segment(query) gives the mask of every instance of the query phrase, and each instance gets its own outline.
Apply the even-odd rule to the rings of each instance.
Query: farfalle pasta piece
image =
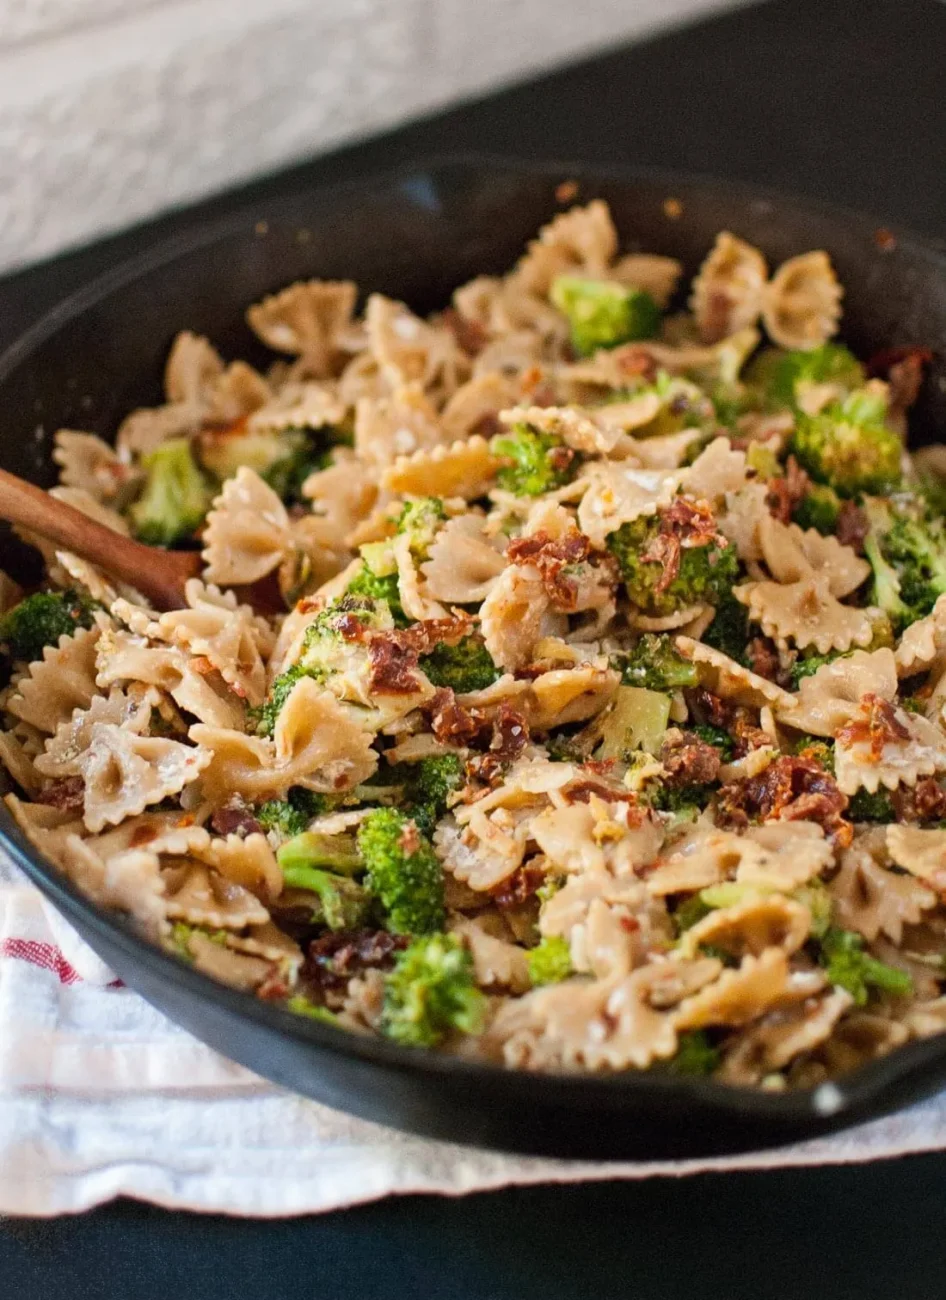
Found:
[[[180,404],[202,409],[209,403],[215,381],[223,374],[224,364],[220,355],[207,338],[185,330],[175,337],[165,364],[164,379],[165,398],[168,404]]]
[[[764,257],[758,249],[728,232],[720,233],[693,282],[690,304],[702,341],[709,344],[717,342],[743,328],[754,325],[762,308],[763,291],[768,277],[768,268]]]
[[[448,521],[438,533],[429,549],[429,558],[421,566],[429,594],[438,600],[466,604],[482,602],[488,595],[506,566],[501,547],[505,539],[490,534],[483,516],[472,513],[458,516]]]
[[[291,381],[283,386],[275,396],[254,410],[247,421],[248,431],[262,433],[281,432],[293,429],[322,429],[341,425],[348,414],[349,404],[340,397],[335,381],[315,381],[299,382]]]
[[[146,457],[168,439],[192,435],[198,431],[202,417],[201,409],[188,402],[170,404],[155,408],[141,408],[134,411],[125,418],[119,428],[116,438],[116,447],[121,457]]]
[[[833,863],[833,851],[821,827],[809,822],[800,821],[751,827],[742,835],[710,826],[697,826],[673,846],[673,850],[646,878],[647,888],[653,895],[664,896],[685,891],[694,891],[731,880],[763,890],[793,891]]]
[[[450,818],[443,820],[433,834],[433,842],[446,871],[477,892],[488,891],[510,877],[522,864],[529,835],[528,819],[532,811],[528,807],[519,809],[497,808],[489,812],[474,806],[461,828]]]
[[[281,797],[294,784],[331,794],[354,786],[369,778],[377,768],[377,755],[371,748],[371,734],[360,728],[342,704],[308,677],[297,682],[280,712],[272,740],[249,736],[237,731],[198,724],[190,728],[191,739],[212,755],[201,780],[201,793],[213,806],[223,806],[235,792],[252,802]]]
[[[896,697],[897,679],[894,653],[887,647],[869,653],[861,650],[822,666],[813,674],[802,679],[798,693],[789,697],[788,705],[773,702],[781,720],[798,729],[819,736],[832,737],[858,714],[862,700],[867,694],[890,702]]]
[[[174,860],[162,869],[162,878],[165,884],[165,909],[167,918],[215,930],[242,930],[247,926],[265,924],[269,919],[269,912],[250,891],[226,878],[212,868],[198,862],[185,858]]]
[[[752,483],[726,496],[724,508],[717,515],[717,525],[720,532],[735,546],[738,557],[745,563],[761,560],[760,530],[765,520],[771,517],[768,505],[768,489],[765,483]]]
[[[808,937],[811,925],[811,915],[808,908],[778,893],[751,896],[730,906],[716,909],[686,931],[678,946],[685,957],[696,957],[704,944],[715,951],[719,949],[737,960],[749,955],[758,957],[771,948],[778,948],[789,956],[798,950]]]
[[[927,884],[941,895],[946,893],[946,828],[924,829],[913,825],[893,824],[886,827],[886,842],[889,855],[895,864]]]
[[[197,856],[214,867],[224,879],[270,901],[275,900],[282,892],[284,881],[272,847],[264,834],[252,833],[245,837],[235,834],[208,840],[206,846],[197,852]]]
[[[758,1084],[766,1077],[784,1069],[794,1059],[817,1048],[831,1036],[840,1019],[853,1003],[851,995],[844,989],[836,988],[816,1000],[807,1000],[784,1011],[776,1011],[739,1037],[733,1046],[725,1055],[718,1077],[721,1081],[742,1086]]]
[[[20,738],[11,731],[0,731],[0,764],[12,781],[31,797],[39,793],[43,784],[42,778],[34,766],[35,756],[31,754]],[[8,789],[0,771],[0,788]]]
[[[843,545],[835,536],[824,536],[814,529],[803,530],[794,524],[785,526],[769,514],[760,521],[758,537],[761,554],[771,574],[779,583],[788,584],[820,574],[824,574],[830,594],[840,599],[849,595],[863,583],[871,572],[870,565],[849,546]]]
[[[344,350],[345,334],[350,329],[357,296],[357,288],[354,282],[311,280],[296,283],[249,308],[246,315],[249,326],[263,342],[273,349],[300,358],[303,373],[316,378],[328,377],[333,373]]]
[[[891,791],[901,785],[914,786],[919,778],[946,770],[946,737],[941,730],[924,718],[897,709],[892,711],[892,729],[885,731],[878,748],[877,734],[865,719],[863,736],[858,725],[858,718],[838,734],[835,744],[835,775],[839,790],[852,796],[861,787],[874,794],[882,785]]]
[[[394,538],[391,544],[391,550],[397,567],[398,589],[402,607],[407,618],[414,621],[433,620],[447,617],[447,610],[430,594],[427,582],[422,576],[411,548],[411,537],[405,532]]]
[[[89,842],[75,834],[66,836],[62,849],[61,864],[63,871],[84,894],[100,906],[128,913],[147,936],[156,939],[162,928],[165,917],[164,886],[157,855],[145,849],[132,849],[103,860]]]
[[[596,548],[605,547],[607,536],[624,524],[655,513],[672,502],[680,481],[679,473],[637,469],[624,463],[601,462],[589,465],[580,480],[587,485],[578,507],[577,515],[579,527]]]
[[[145,807],[177,794],[197,778],[210,761],[210,754],[198,748],[160,737],[139,736],[119,725],[106,723],[96,723],[91,727],[88,748],[78,756],[77,764],[84,781],[83,816],[87,828],[93,832],[145,811]]]
[[[278,567],[292,543],[289,519],[283,502],[255,471],[243,466],[226,482],[207,516],[203,537],[204,574],[206,581],[223,585],[249,584],[259,580]]]
[[[464,440],[417,450],[410,455],[398,457],[382,474],[382,486],[389,491],[414,496],[432,495],[474,500],[484,495],[494,478],[500,463],[493,455],[486,440],[477,434]]]
[[[831,594],[829,579],[822,574],[787,584],[766,581],[752,582],[736,587],[733,594],[748,608],[750,620],[759,624],[765,633],[781,644],[791,642],[801,650],[813,645],[821,655],[833,650],[844,652],[854,647],[866,647],[874,636],[874,624],[868,610],[843,605]]]
[[[897,674],[902,677],[910,676],[938,665],[946,652],[946,594],[938,598],[930,614],[914,622],[905,630],[895,651]]]
[[[335,550],[343,550],[351,545],[351,535],[356,526],[368,516],[377,499],[378,489],[357,457],[345,448],[335,450],[333,464],[308,476],[302,485],[302,494],[310,500],[313,515],[304,519],[307,540],[317,545]]]
[[[786,349],[811,350],[821,345],[836,334],[840,318],[842,290],[826,252],[816,251],[794,257],[781,264],[764,290],[762,301],[762,318],[766,331],[773,342]]]
[[[605,278],[609,266],[617,251],[617,235],[607,204],[600,200],[595,200],[583,207],[574,207],[558,215],[540,230],[538,238],[529,245],[528,250],[517,266],[517,273],[531,291],[541,296],[546,296],[556,275],[569,271],[579,271],[585,275]]]
[[[94,727],[101,722],[120,726],[137,735],[145,734],[150,723],[152,703],[148,695],[142,700],[137,700],[114,686],[108,696],[95,695],[86,709],[76,709],[70,719],[60,724],[53,735],[47,739],[43,753],[36,758],[36,769],[43,777],[58,778],[77,775],[82,771],[81,760],[91,743]]]
[[[250,606],[238,604],[232,592],[225,593],[196,579],[190,579],[185,585],[185,597],[189,608],[170,611],[160,616],[157,624],[161,638],[183,648],[189,655],[206,660],[240,698],[255,706],[262,703],[266,693],[266,670],[263,657],[273,648],[273,634],[265,620],[254,615]]]
[[[747,471],[746,452],[732,447],[728,438],[718,437],[702,450],[691,466],[681,471],[680,480],[683,490],[700,499],[712,503],[719,502],[729,493],[737,492],[747,484]]]
[[[470,919],[456,915],[450,922],[449,931],[459,937],[469,949],[473,961],[476,980],[479,987],[506,990],[515,994],[521,994],[531,987],[525,950],[506,939],[490,933],[479,918]]]
[[[531,729],[536,732],[547,731],[556,727],[587,720],[596,716],[611,702],[620,683],[620,673],[606,666],[591,664],[582,664],[541,673],[532,683],[526,707]]]
[[[378,476],[388,471],[400,458],[409,457],[420,451],[428,451],[443,444],[443,434],[436,411],[418,383],[399,386],[388,396],[376,399],[359,398],[355,405],[354,448],[357,455]]]
[[[543,624],[550,607],[550,600],[538,571],[533,566],[513,564],[506,567],[492,586],[480,608],[480,625],[486,647],[496,665],[512,672],[531,661],[534,647],[544,631]]]
[[[623,804],[613,804],[593,795],[588,803],[578,802],[550,808],[534,817],[530,829],[531,836],[553,866],[563,872],[610,871],[615,877],[632,876],[636,869],[650,864],[659,852],[663,838],[663,829],[659,821]]]
[[[273,964],[264,958],[237,951],[196,928],[186,938],[186,949],[195,969],[215,980],[236,989],[248,992],[258,990],[273,973]]]
[[[752,672],[716,649],[690,637],[680,635],[675,638],[675,644],[680,653],[698,667],[702,684],[722,698],[758,707],[768,704],[777,709],[786,709],[792,706],[793,696],[775,683]]]
[[[102,689],[120,682],[135,682],[157,687],[166,692],[181,709],[209,725],[234,727],[242,725],[244,714],[243,702],[231,692],[217,672],[198,671],[206,665],[197,665],[183,649],[170,646],[152,646],[143,638],[127,633],[107,630],[100,641],[96,661],[96,684]]]
[[[415,315],[406,305],[379,294],[370,294],[366,305],[365,320],[369,350],[392,388],[407,384],[416,384],[442,398],[450,397],[468,374],[469,363],[459,347],[452,332],[444,326],[431,325]]]
[[[121,459],[110,445],[96,435],[67,429],[59,429],[54,438],[53,459],[60,469],[60,483],[64,486],[84,491],[98,501],[108,504],[124,499],[141,475],[134,467]]]
[[[70,719],[74,709],[87,709],[96,693],[96,648],[102,629],[97,625],[87,629],[79,628],[73,636],[60,638],[58,645],[45,647],[42,660],[34,661],[17,681],[14,691],[7,699],[4,707],[9,714],[47,734],[53,734],[60,725]]]
[[[267,381],[249,364],[238,360],[227,366],[214,382],[208,396],[204,414],[205,421],[211,425],[229,427],[251,415],[266,404],[271,399],[271,390]]]
[[[828,886],[833,900],[837,924],[847,929],[856,931],[869,941],[874,941],[883,933],[897,945],[902,941],[904,925],[914,925],[922,919],[923,914],[937,905],[937,895],[918,879],[891,871],[880,864],[868,847],[857,842],[842,854],[840,871]]]
[[[686,1000],[679,1008],[675,1018],[677,1031],[701,1029],[711,1026],[742,1026],[762,1015],[784,999],[789,989],[789,968],[786,953],[782,948],[768,948],[760,956],[745,956],[737,969],[725,970],[716,981]]]
[[[568,447],[587,455],[628,456],[634,449],[633,440],[627,437],[621,424],[614,418],[615,412],[611,410],[612,419],[607,419],[609,408],[603,408],[600,421],[589,412],[566,407],[516,406],[500,412],[500,420],[506,427],[521,424],[560,439]],[[658,399],[656,409],[648,399],[639,413],[641,425],[650,421],[661,407]],[[625,412],[625,418],[633,420],[633,414]]]
[[[609,269],[608,278],[647,292],[661,309],[665,309],[672,298],[683,269],[678,259],[650,254],[629,254],[619,258]]]
[[[500,411],[514,402],[519,394],[519,386],[513,378],[499,370],[487,370],[477,374],[454,392],[440,414],[440,420],[445,438],[450,442],[466,439],[472,435],[492,430]]]

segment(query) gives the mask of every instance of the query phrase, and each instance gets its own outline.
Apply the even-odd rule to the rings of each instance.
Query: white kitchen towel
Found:
[[[393,1194],[426,1192],[453,1195],[517,1185],[865,1161],[946,1147],[946,1093],[898,1114],[833,1136],[774,1151],[698,1160],[611,1164],[511,1156],[411,1136],[357,1119],[278,1089],[205,1047],[114,980],[102,963],[13,867],[0,856],[0,1214],[46,1216],[80,1211],[123,1194],[169,1207],[266,1217],[332,1210]]]

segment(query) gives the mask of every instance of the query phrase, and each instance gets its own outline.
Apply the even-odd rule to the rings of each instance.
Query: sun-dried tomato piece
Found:
[[[880,761],[884,748],[887,744],[909,739],[909,729],[897,718],[894,706],[876,694],[867,693],[861,701],[861,716],[840,729],[836,739],[848,745],[869,743],[868,761],[875,763]]]
[[[860,554],[863,553],[863,544],[870,530],[870,526],[866,513],[851,500],[845,500],[840,507],[836,527],[836,536],[842,544],[850,546]]]
[[[768,484],[767,503],[771,514],[780,522],[787,525],[791,522],[794,512],[807,494],[810,484],[809,476],[800,466],[794,456],[788,456],[784,476],[771,479]]]
[[[83,808],[84,800],[85,781],[82,775],[53,779],[46,783],[36,797],[37,802],[53,807],[62,811],[78,811]]]
[[[721,824],[740,829],[752,821],[783,820],[810,820],[818,822],[835,842],[843,845],[851,842],[852,826],[842,816],[848,805],[847,797],[840,791],[833,777],[814,759],[801,756],[781,755],[755,776],[723,786],[717,796],[717,814]]]

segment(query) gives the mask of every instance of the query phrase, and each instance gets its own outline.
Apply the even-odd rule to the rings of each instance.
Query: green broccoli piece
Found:
[[[661,312],[655,300],[645,291],[610,282],[563,275],[556,278],[552,285],[550,299],[554,306],[566,316],[570,324],[572,346],[579,355],[588,356],[600,348],[610,348],[629,341],[653,338],[660,330]]]
[[[831,487],[821,484],[812,484],[792,514],[793,521],[805,530],[813,528],[824,535],[831,535],[836,532],[841,505],[841,500]]]
[[[699,892],[689,896],[680,903],[673,912],[671,918],[678,937],[684,933],[706,917],[713,909],[701,896]]]
[[[78,629],[91,627],[96,604],[87,596],[70,589],[60,592],[37,592],[23,600],[0,619],[0,645],[4,646],[10,658],[17,661],[31,661],[41,658],[45,646],[56,646],[61,636],[73,636]]]
[[[306,630],[297,663],[303,668],[312,672],[330,675],[349,666],[352,650],[352,620],[356,621],[366,630],[389,631],[395,626],[391,609],[386,601],[348,592],[320,612]]]
[[[419,666],[434,686],[452,688],[458,695],[480,690],[493,684],[501,675],[479,635],[469,635],[455,645],[438,644],[429,654],[420,657]]]
[[[792,750],[795,754],[817,763],[826,771],[833,774],[835,769],[835,759],[833,742],[805,734],[797,739]]]
[[[305,667],[301,664],[295,664],[274,679],[266,699],[262,705],[249,708],[247,712],[247,729],[263,736],[272,736],[279,714],[292,691],[300,680],[307,677],[319,681],[323,680],[325,675],[321,669]]]
[[[261,476],[285,503],[294,504],[302,501],[301,486],[311,474],[327,467],[331,461],[331,447],[316,445],[303,430],[290,430],[280,435],[287,451],[261,472]]]
[[[671,1073],[687,1077],[708,1076],[714,1073],[721,1061],[721,1051],[713,1046],[705,1030],[696,1030],[683,1033],[679,1035],[677,1052],[669,1062],[667,1067]]]
[[[646,632],[626,656],[616,656],[615,666],[621,670],[623,684],[664,692],[698,685],[699,677],[696,667],[677,652],[671,638]]]
[[[829,342],[809,351],[770,352],[761,354],[754,366],[753,379],[761,378],[768,396],[775,404],[796,407],[801,386],[831,383],[850,390],[862,387],[866,378],[864,368],[854,355],[843,345]]]
[[[833,905],[832,898],[823,882],[816,878],[792,892],[792,897],[808,908],[811,918],[810,934],[817,939],[823,939],[830,927]]]
[[[864,940],[860,934],[831,926],[820,940],[820,960],[831,983],[848,991],[858,1006],[865,1005],[872,989],[890,993],[896,997],[907,997],[913,990],[913,981],[906,972],[875,959],[864,951]]]
[[[417,560],[426,560],[430,547],[438,531],[447,518],[446,511],[442,499],[435,497],[423,497],[407,502],[404,506],[397,524],[397,533],[409,535],[411,552]]]
[[[842,497],[853,497],[865,492],[883,494],[894,490],[901,480],[901,442],[898,436],[884,424],[875,398],[854,392],[842,403],[833,405],[814,417],[799,414],[789,447],[805,470],[818,482],[827,483]]]
[[[340,797],[312,792],[300,787],[293,787],[285,800],[273,800],[265,802],[254,810],[254,815],[265,831],[270,831],[288,839],[302,833],[314,818],[333,811],[340,801]]]
[[[702,638],[705,643],[725,654],[736,662],[744,666],[748,666],[747,648],[751,635],[747,609],[730,592],[724,595],[718,605],[713,619]]]
[[[716,786],[711,784],[696,784],[672,786],[662,782],[656,785],[650,798],[651,806],[658,811],[672,813],[692,820],[706,807],[716,790]]]
[[[617,560],[631,601],[649,614],[660,615],[700,602],[718,604],[730,592],[738,574],[738,561],[735,547],[727,542],[715,540],[703,545],[680,548],[678,571],[669,583],[660,588],[665,576],[664,562],[644,558],[662,530],[662,513],[654,516],[643,517],[623,525],[606,538],[607,547]]]
[[[864,505],[871,527],[864,544],[865,554],[873,570],[870,600],[885,612],[898,632],[931,611],[939,596],[946,593],[946,526],[941,518],[932,514],[921,499],[909,496],[899,496],[887,500],[867,499]]]
[[[890,823],[896,821],[896,814],[888,791],[880,787],[874,794],[861,787],[849,800],[846,816],[851,820],[857,822],[871,822]]]
[[[366,561],[346,588],[346,594],[355,597],[363,597],[371,601],[384,602],[391,611],[396,623],[403,625],[409,622],[404,613],[400,597],[397,571],[379,577],[371,568]]]
[[[533,986],[538,986],[556,983],[568,978],[573,972],[570,950],[567,940],[561,936],[550,936],[542,939],[538,945],[527,952],[526,956],[530,980]]]
[[[303,874],[312,869],[325,869],[342,875],[351,876],[361,871],[362,864],[354,836],[343,834],[331,835],[316,831],[303,831],[280,846],[277,852],[277,860],[287,884],[292,884],[302,888],[310,887],[300,883]],[[290,875],[300,877],[290,881]]]
[[[423,1047],[436,1047],[451,1030],[476,1035],[484,1027],[487,1005],[486,998],[476,985],[472,957],[453,935],[436,934],[413,941],[398,957],[394,968],[385,979],[384,1000],[380,1028],[386,1036],[404,1045]]]
[[[447,810],[452,794],[466,783],[465,765],[458,755],[451,753],[440,755],[432,755],[410,764],[403,764],[400,770],[407,770],[407,779],[403,798],[405,809],[414,820],[423,834],[429,836]]]
[[[493,455],[505,462],[497,472],[497,482],[500,487],[519,496],[538,496],[563,486],[572,480],[579,462],[577,454],[562,444],[561,440],[550,434],[535,430],[524,424],[515,424],[508,434],[497,435],[490,443]]]
[[[706,744],[710,745],[720,750],[721,760],[728,763],[735,757],[735,743],[732,737],[725,729],[708,724],[696,724],[687,728]]]
[[[824,655],[820,655],[815,652],[801,652],[791,665],[790,672],[791,689],[797,691],[801,681],[805,678],[813,675],[822,667],[832,662],[836,659],[845,656],[836,652],[830,652]]]
[[[211,504],[212,488],[196,463],[187,437],[167,440],[142,459],[141,463],[146,473],[146,480],[141,495],[128,511],[136,537],[149,544],[168,547],[192,535],[203,520]]]
[[[420,832],[415,822],[403,813],[393,808],[380,808],[369,813],[359,828],[357,839],[358,849],[366,870],[365,885],[378,900],[387,920],[387,927],[395,934],[424,934],[441,929],[445,919],[443,872],[439,861],[430,843]]]
[[[200,934],[212,942],[222,947],[226,946],[227,931],[220,929],[212,931],[202,927],[182,922],[174,922],[172,926],[166,942],[168,949],[182,959],[190,963],[195,959],[190,947],[190,941],[195,934]]]

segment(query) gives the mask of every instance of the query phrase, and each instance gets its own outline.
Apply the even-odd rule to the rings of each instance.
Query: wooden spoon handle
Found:
[[[133,586],[161,609],[179,608],[184,604],[184,582],[199,571],[200,557],[196,552],[165,552],[145,545],[115,532],[32,484],[0,469],[0,518],[27,529],[101,567],[104,572]]]

